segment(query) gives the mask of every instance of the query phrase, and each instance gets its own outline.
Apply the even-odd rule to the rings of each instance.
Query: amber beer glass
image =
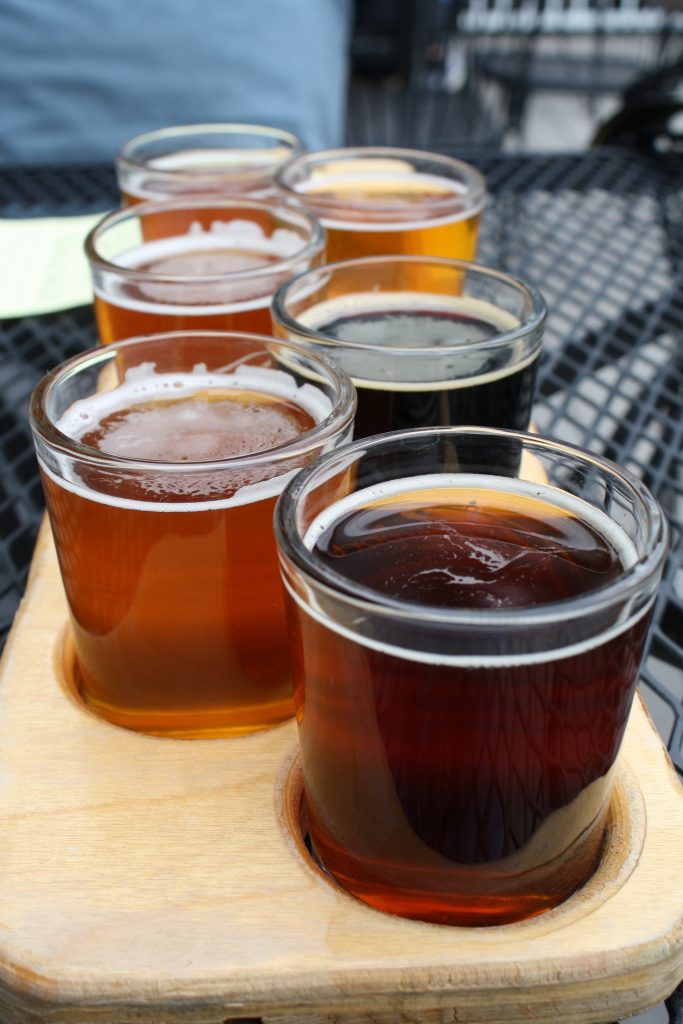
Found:
[[[265,337],[225,333],[178,333],[136,339],[90,351],[59,366],[42,380],[31,399],[31,421],[51,524],[71,618],[71,637],[65,648],[65,672],[73,687],[96,714],[120,726],[161,735],[192,737],[237,734],[272,726],[292,714],[292,694],[283,605],[272,526],[274,501],[295,470],[350,435],[354,406],[353,387],[343,372],[319,358]],[[300,370],[316,384],[299,384],[293,374]]]
[[[471,260],[475,257],[480,219],[485,200],[485,180],[473,166],[450,157],[407,149],[379,148],[359,148],[334,150],[302,155],[294,159],[277,172],[275,180],[284,194],[301,200],[322,222],[328,234],[327,262],[335,262],[349,258],[377,255],[412,254]]]
[[[355,434],[356,438],[402,428],[469,424],[526,430],[529,423],[546,312],[543,298],[533,287],[505,273],[468,262],[422,257],[376,257],[345,261],[313,269],[284,284],[274,296],[272,311],[275,332],[336,360],[352,377],[358,394]]]
[[[396,432],[341,448],[305,468],[284,490],[276,510],[276,532],[287,599],[307,821],[314,855],[346,890],[377,909],[412,918],[457,925],[503,924],[539,914],[564,900],[591,875],[600,858],[617,764],[667,546],[667,524],[656,501],[638,480],[614,464],[558,442],[507,431],[449,428]],[[513,460],[523,467],[510,477]]]
[[[321,261],[325,235],[317,221],[303,208],[259,201],[206,197],[140,204],[109,214],[100,221],[86,238],[85,249],[90,266],[100,340],[105,344],[148,333],[179,330],[229,330],[270,333],[269,305],[274,292],[285,280]]]
[[[215,123],[172,127],[144,133],[128,141],[121,149],[116,160],[116,175],[124,204],[202,194],[264,198],[274,193],[273,176],[287,161],[303,152],[303,144],[297,136],[284,130],[265,126],[231,123]]]

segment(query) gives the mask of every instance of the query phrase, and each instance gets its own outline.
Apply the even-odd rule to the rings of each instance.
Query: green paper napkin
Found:
[[[86,304],[92,302],[92,287],[88,264],[83,251],[83,242],[90,229],[101,219],[102,213],[93,215],[34,219],[0,219],[0,319],[46,313]]]

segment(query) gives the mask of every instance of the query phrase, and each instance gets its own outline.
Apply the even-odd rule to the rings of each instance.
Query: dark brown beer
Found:
[[[462,297],[422,294],[407,292],[351,295],[317,305],[299,315],[300,322],[323,337],[339,343],[326,350],[353,378],[359,396],[354,431],[356,439],[399,429],[434,426],[473,425],[525,430],[529,424],[539,348],[520,359],[507,359],[502,366],[494,356],[483,352],[476,367],[464,361],[462,353],[520,325],[518,320],[496,306]],[[398,362],[394,352],[413,350],[412,362]],[[367,346],[375,351],[365,353],[357,346]]]
[[[116,473],[85,465],[70,479],[58,479],[43,465],[44,485],[71,614],[78,658],[74,674],[83,697],[99,715],[128,728],[170,735],[220,735],[270,726],[290,716],[293,708],[283,606],[272,527],[273,507],[291,466],[251,463],[228,470],[213,462],[272,450],[311,429],[329,410],[317,407],[312,388],[302,396],[292,381],[291,396],[283,393],[283,373],[241,366],[232,384],[225,373],[153,374],[75,404],[58,423],[62,431],[101,452],[142,461],[142,470]]]
[[[480,655],[460,654],[444,640],[446,653],[393,647],[374,629],[361,639],[351,623],[332,621],[321,606],[312,613],[295,601],[289,605],[297,707],[310,832],[315,854],[344,888],[376,908],[405,916],[452,924],[499,924],[534,915],[561,902],[589,875],[599,857],[615,758],[628,716],[647,627],[647,614],[607,626],[601,636],[546,652],[490,648]],[[306,544],[357,598],[359,586],[415,609],[531,609],[577,598],[613,582],[636,559],[630,540],[607,516],[576,498],[558,505],[553,490],[500,479],[471,476],[393,482],[366,490],[323,512],[308,530]]]

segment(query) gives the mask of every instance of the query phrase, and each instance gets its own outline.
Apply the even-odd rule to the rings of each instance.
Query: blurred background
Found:
[[[572,151],[602,142],[668,149],[677,145],[681,126],[676,116],[681,108],[680,76],[683,47],[683,5],[679,2],[654,5],[643,0],[357,0],[351,46],[351,71],[347,127],[347,142],[415,145],[424,147],[493,146],[509,151]]]
[[[248,4],[202,0],[200,17],[188,0],[147,0],[128,18],[125,4],[103,0],[0,0],[0,167],[110,163],[123,143],[139,133],[171,125],[233,121],[269,124],[295,132],[311,150],[346,144],[402,145],[450,150],[477,147],[508,151],[576,151],[604,141],[649,149],[679,146],[683,39],[683,0],[411,0],[256,0]]]

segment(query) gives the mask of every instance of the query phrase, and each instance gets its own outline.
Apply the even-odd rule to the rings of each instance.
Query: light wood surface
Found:
[[[256,1017],[268,1024],[356,1024],[555,1021],[588,1022],[610,1021],[652,1005],[670,993],[683,976],[683,794],[662,745],[639,703],[634,708],[623,752],[606,856],[592,881],[560,908],[522,924],[484,929],[462,929],[406,921],[370,910],[339,890],[309,860],[297,829],[300,787],[293,722],[258,735],[224,740],[179,741],[132,734],[93,717],[64,689],[62,665],[67,615],[51,541],[45,527],[36,550],[32,576],[0,669],[0,1019],[4,1023],[46,1021],[63,1024],[144,1022],[210,1024]]]

